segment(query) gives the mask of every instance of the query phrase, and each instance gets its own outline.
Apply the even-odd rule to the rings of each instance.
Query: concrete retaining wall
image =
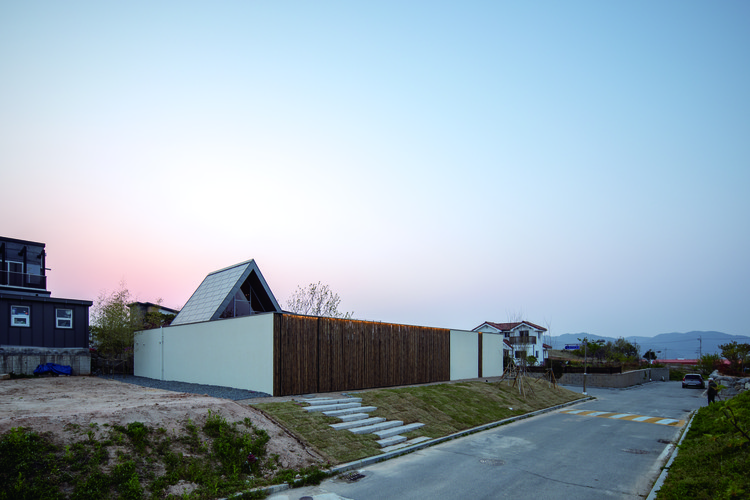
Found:
[[[668,368],[650,368],[646,369],[638,370],[617,374],[586,374],[586,383],[587,387],[595,387],[624,388],[642,384],[650,381],[654,381],[669,380],[669,372]],[[583,380],[584,374],[580,373],[565,373],[558,381],[559,384],[583,386]]]
[[[34,371],[40,364],[53,363],[65,366],[71,366],[73,375],[90,375],[91,364],[90,351],[86,348],[54,348],[11,346],[0,346],[0,373],[10,373],[32,375]]]

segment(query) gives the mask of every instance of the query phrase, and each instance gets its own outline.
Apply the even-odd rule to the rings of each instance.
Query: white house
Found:
[[[518,322],[503,323],[485,322],[473,329],[472,331],[485,333],[500,334],[504,335],[504,349],[509,356],[518,359],[524,356],[534,356],[539,364],[543,364],[548,357],[547,350],[552,347],[544,343],[544,333],[548,330],[542,327],[526,321]]]

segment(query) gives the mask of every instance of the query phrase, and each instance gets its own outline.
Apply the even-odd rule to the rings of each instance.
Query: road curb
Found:
[[[694,418],[698,410],[695,410],[690,417],[690,418],[682,433],[677,445],[671,445],[674,446],[669,458],[663,468],[661,473],[654,484],[646,500],[655,500],[657,494],[664,482],[669,472],[670,467],[677,455],[680,446],[687,434]]]
[[[366,458],[340,465],[328,470],[333,475],[384,461],[408,454],[448,441],[487,430],[521,420],[553,411],[562,408],[583,402],[595,399],[594,397],[591,396],[543,409],[475,427],[446,436],[429,440],[397,450]]]
[[[518,421],[554,411],[558,409],[570,406],[595,399],[592,395],[573,401],[550,407],[483,425],[479,426],[446,436],[425,441],[401,449],[375,456],[369,457],[330,468],[327,472],[332,476],[337,474],[402,456],[448,441]],[[293,487],[292,485],[286,483],[268,487],[255,489],[250,491],[263,491],[270,495],[284,491]]]

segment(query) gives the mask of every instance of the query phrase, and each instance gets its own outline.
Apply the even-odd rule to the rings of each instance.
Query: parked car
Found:
[[[705,388],[705,383],[701,374],[687,374],[683,377],[682,384],[682,388],[694,387],[701,388],[701,389]]]

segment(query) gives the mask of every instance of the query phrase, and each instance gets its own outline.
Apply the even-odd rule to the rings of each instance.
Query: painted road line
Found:
[[[679,420],[671,419],[663,419],[656,422],[655,423],[663,425],[673,425],[679,422]]]
[[[560,413],[582,416],[587,416],[639,422],[671,426],[677,426],[681,427],[685,424],[685,420],[672,419],[660,417],[641,416],[641,415],[617,413],[613,412],[592,411],[582,410],[562,410]]]

